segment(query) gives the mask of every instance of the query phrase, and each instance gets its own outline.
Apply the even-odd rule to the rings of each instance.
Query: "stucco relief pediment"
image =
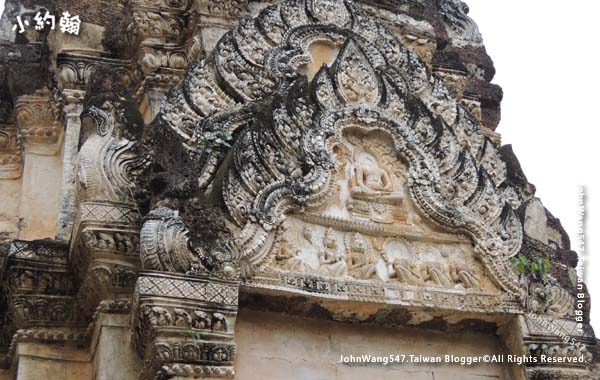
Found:
[[[409,196],[406,181],[408,171],[406,162],[394,152],[392,139],[383,132],[366,132],[355,126],[346,130],[339,141],[332,143],[337,170],[333,192],[327,201],[319,207],[306,209],[301,212],[289,214],[283,224],[276,243],[273,247],[269,269],[275,272],[293,272],[351,281],[360,280],[377,283],[384,282],[401,286],[442,289],[451,289],[467,292],[499,293],[499,290],[485,274],[481,262],[477,260],[470,239],[465,235],[445,232],[433,226],[421,217]]]
[[[498,153],[498,147],[486,137],[481,127],[421,58],[352,2],[299,2],[285,2],[265,9],[222,37],[210,56],[192,66],[181,86],[175,87],[166,98],[155,124],[178,138],[196,172],[199,190],[221,199],[234,237],[212,252],[195,249],[174,252],[172,261],[200,264],[179,269],[185,272],[229,268],[227,272],[259,287],[285,287],[299,292],[321,290],[321,295],[349,297],[366,292],[384,299],[403,299],[402,286],[452,291],[455,297],[468,293],[484,295],[509,293],[514,302],[522,291],[516,274],[510,267],[509,258],[519,252],[523,230],[514,210],[520,205],[519,192],[506,183],[506,168]],[[163,222],[149,219],[142,231],[148,242],[142,242],[142,262],[157,255]],[[231,135],[230,149],[205,145],[206,135]],[[194,234],[185,233],[182,238],[194,245]],[[427,294],[420,294],[421,302],[426,302]],[[347,284],[357,281],[354,291]],[[329,17],[333,6],[337,17]]]

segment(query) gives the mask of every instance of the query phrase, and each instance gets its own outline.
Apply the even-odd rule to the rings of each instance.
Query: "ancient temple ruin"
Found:
[[[294,379],[531,379],[599,380],[598,342],[589,323],[590,298],[575,270],[578,259],[560,222],[540,202],[511,149],[495,130],[500,120],[501,87],[491,83],[495,69],[466,5],[458,0],[103,0],[97,1],[7,0],[0,30],[0,379]],[[348,357],[393,357],[388,365],[352,362]],[[80,20],[76,33],[62,22],[66,12]],[[490,359],[473,366],[452,361],[466,357]]]

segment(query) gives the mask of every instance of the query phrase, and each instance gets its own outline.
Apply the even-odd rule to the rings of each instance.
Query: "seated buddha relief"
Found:
[[[380,165],[376,157],[362,148],[357,147],[353,155],[353,164],[350,182],[350,194],[352,198],[362,200],[372,201],[380,203],[388,203],[395,204],[402,203],[404,196],[403,191],[395,189],[394,184],[390,175],[387,170]]]
[[[358,217],[367,218],[372,222],[390,224],[399,222],[404,224],[408,218],[408,210],[406,206],[404,190],[396,177],[383,165],[377,155],[359,145],[354,145],[346,176],[348,183],[349,196],[346,202],[346,207],[351,214]]]

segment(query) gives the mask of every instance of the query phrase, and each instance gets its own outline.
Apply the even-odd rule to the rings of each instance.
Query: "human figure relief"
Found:
[[[371,261],[369,257],[368,244],[364,238],[358,233],[354,233],[350,241],[350,252],[347,258],[347,263],[349,275],[352,277],[360,279],[371,279],[376,273],[376,264]]]
[[[211,319],[210,318],[206,312],[199,310],[195,310],[193,314],[192,323],[192,328],[197,329],[210,329],[212,325]]]
[[[396,278],[399,282],[410,285],[418,285],[422,284],[421,274],[420,276],[419,270],[414,262],[408,259],[404,258],[394,258],[392,261],[385,252],[383,258],[387,265],[387,268],[390,278]]]
[[[227,321],[226,316],[220,313],[213,313],[213,315],[212,330],[217,331],[227,331]]]
[[[281,243],[280,248],[276,252],[275,259],[279,267],[281,267],[284,269],[303,272],[307,271],[308,267],[306,264],[299,256],[300,250],[293,251],[293,248],[289,242],[284,238]]]
[[[425,283],[432,284],[443,287],[448,288],[452,288],[453,282],[449,275],[447,270],[444,269],[441,263],[437,262],[425,262],[420,266],[421,275]]]
[[[354,162],[352,176],[350,182],[350,192],[352,197],[356,199],[371,200],[388,203],[398,203],[403,201],[404,196],[401,192],[395,191],[391,177],[385,169],[381,168],[376,158],[369,153],[357,147],[353,155]]]
[[[454,261],[450,261],[449,266],[449,273],[451,277],[455,284],[461,285],[465,288],[471,288],[480,289],[480,282],[479,277],[475,271],[468,268],[466,263],[459,263]]]
[[[320,266],[319,268],[319,272],[325,275],[340,277],[345,274],[347,269],[343,253],[339,253],[335,235],[332,229],[328,227],[323,238],[323,244],[324,248],[318,254]]]

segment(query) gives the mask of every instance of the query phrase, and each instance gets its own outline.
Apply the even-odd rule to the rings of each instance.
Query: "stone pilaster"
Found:
[[[67,104],[64,108],[65,139],[63,151],[62,164],[62,177],[58,216],[56,236],[57,240],[64,241],[69,241],[71,235],[76,212],[76,199],[75,194],[76,190],[77,158],[77,153],[81,124],[80,117],[83,107],[82,103],[76,102],[75,103]]]
[[[81,131],[83,142],[77,158],[77,195],[78,205],[73,236],[71,240],[71,265],[81,280],[79,295],[82,301],[82,306],[90,315],[101,301],[107,299],[112,300],[130,296],[135,282],[136,273],[139,268],[139,213],[133,197],[133,179],[138,171],[144,167],[144,156],[138,144],[143,126],[140,116],[136,117],[136,109],[129,103],[117,97],[99,97],[97,102],[93,98],[82,114],[83,124]]]
[[[61,104],[55,101],[49,89],[37,90],[34,94],[20,96],[16,99],[15,114],[18,129],[23,141],[24,151],[23,177],[18,209],[20,221],[19,239],[29,240],[54,237],[56,233],[56,224],[62,167],[61,159],[58,154],[61,150],[63,138],[63,125],[59,118],[61,111]]]
[[[53,155],[57,153],[60,148],[63,136],[63,127],[59,119],[60,110],[59,106],[52,101],[51,95],[48,90],[40,90],[31,95],[24,95],[17,98],[16,102],[15,111],[17,122],[24,140],[25,148],[27,153],[46,155]]]

